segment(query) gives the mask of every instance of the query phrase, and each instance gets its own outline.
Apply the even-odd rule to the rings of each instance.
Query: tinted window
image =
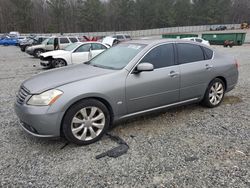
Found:
[[[126,35],[124,36],[128,39],[130,39],[132,38],[128,35]]]
[[[49,45],[55,44],[54,43],[54,38],[50,38],[47,43]]]
[[[213,51],[205,47],[203,47],[206,59],[212,59],[213,55]]]
[[[81,46],[74,52],[88,52],[91,46],[91,44],[86,44]]]
[[[125,38],[121,35],[117,35],[116,38],[119,39],[123,39]]]
[[[61,44],[68,43],[69,43],[69,40],[66,38],[60,38],[60,42]]]
[[[77,38],[69,38],[72,43],[77,42],[78,42]]]
[[[196,42],[198,42],[202,43],[202,40],[200,39],[196,39]]]
[[[183,44],[179,43],[181,44],[177,44],[178,52],[178,60],[180,64],[188,63],[193,62],[200,61],[204,60],[204,55],[202,50],[200,46],[198,45],[182,43]]]
[[[172,44],[166,44],[157,47],[150,51],[141,61],[142,62],[147,62],[153,64],[155,69],[165,67],[174,65],[174,49]]]
[[[96,43],[92,43],[92,50],[102,50],[107,48],[104,46],[104,45]]]

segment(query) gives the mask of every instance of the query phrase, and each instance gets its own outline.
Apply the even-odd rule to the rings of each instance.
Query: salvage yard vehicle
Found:
[[[48,38],[48,37],[41,36],[37,36],[34,38],[29,38],[29,39],[24,41],[19,44],[19,46],[21,50],[21,51],[25,52],[26,48],[30,46],[35,45],[41,44],[44,40]]]
[[[48,68],[56,68],[74,64],[84,63],[84,62],[88,61],[105,50],[109,48],[110,47],[106,45],[99,42],[84,42],[86,43],[79,42],[75,42],[77,43],[73,43],[68,46],[63,50],[57,50],[44,53],[43,52],[40,56],[41,62],[40,61],[41,66]]]
[[[191,37],[187,38],[181,38],[185,40],[190,40],[196,42],[197,42],[210,46],[210,45],[209,41],[203,39],[198,37]]]
[[[18,43],[17,39],[15,38],[9,38],[7,37],[0,40],[0,45],[2,45],[7,46],[12,45],[16,46]]]
[[[40,54],[45,52],[54,50],[54,40],[57,39],[58,39],[58,45],[59,49],[63,49],[69,45],[70,44],[76,42],[80,41],[79,40],[77,37],[69,36],[71,37],[64,36],[61,36],[57,37],[51,37],[43,41],[42,44],[38,45],[34,45],[29,47],[26,49],[26,53],[35,57],[38,58],[40,57]]]
[[[115,38],[121,42],[131,40],[131,36],[127,34],[116,34],[110,37]]]
[[[210,31],[222,31],[227,30],[227,27],[222,25],[215,28],[212,28],[211,26]]]
[[[50,137],[63,136],[69,141],[80,145],[89,144],[99,140],[113,122],[149,112],[176,106],[192,103],[200,103],[210,108],[219,106],[223,100],[225,93],[233,89],[237,83],[238,79],[238,65],[235,59],[219,53],[207,46],[196,42],[180,40],[137,40],[121,43],[105,51],[88,62],[84,64],[80,64],[49,71],[32,77],[22,83],[15,104],[15,112],[20,119],[22,128],[32,135],[40,137]]]
[[[107,36],[109,37],[105,37],[102,39],[102,43],[107,45],[111,47],[118,44],[119,43],[121,42],[117,39],[112,37]]]

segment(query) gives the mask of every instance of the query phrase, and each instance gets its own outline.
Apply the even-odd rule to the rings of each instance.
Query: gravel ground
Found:
[[[95,156],[117,145],[105,135],[102,140],[89,146],[80,147],[72,144],[68,144],[62,139],[39,139],[26,134],[19,126],[18,120],[13,109],[13,105],[15,98],[15,93],[22,81],[39,72],[46,71],[39,67],[39,60],[33,58],[22,52],[16,47],[0,47],[0,130],[0,187],[174,187],[241,187],[239,188],[250,187],[250,82],[250,44],[239,47],[229,48],[215,47],[237,57],[240,63],[240,78],[236,89],[226,95],[225,99],[220,107],[213,109],[204,108],[198,105],[193,105],[177,108],[143,117],[139,117],[129,121],[118,124],[110,132],[121,137],[128,143],[129,147],[128,153],[118,158],[103,158],[96,161]]]

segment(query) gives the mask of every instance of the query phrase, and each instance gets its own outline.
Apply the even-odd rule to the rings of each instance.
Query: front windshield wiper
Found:
[[[116,68],[102,65],[90,64],[91,65],[95,67],[103,68],[105,69],[118,70]]]

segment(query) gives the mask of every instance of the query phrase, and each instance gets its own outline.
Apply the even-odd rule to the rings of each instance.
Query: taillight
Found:
[[[239,64],[237,60],[235,58],[235,65],[238,70],[239,68]]]

